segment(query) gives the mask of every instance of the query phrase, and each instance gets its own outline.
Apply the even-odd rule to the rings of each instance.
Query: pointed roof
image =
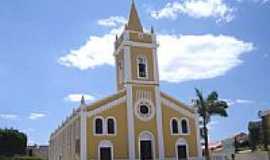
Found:
[[[129,16],[128,25],[127,23],[126,29],[136,31],[143,32],[143,28],[140,21],[137,11],[134,0],[132,0],[131,8]]]
[[[81,105],[85,105],[86,103],[85,102],[85,98],[82,94],[81,101]]]

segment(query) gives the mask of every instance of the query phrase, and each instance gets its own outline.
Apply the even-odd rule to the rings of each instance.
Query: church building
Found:
[[[132,2],[128,21],[121,35],[116,37],[114,55],[116,64],[117,92],[112,95],[90,104],[86,104],[82,96],[81,106],[77,109],[51,134],[49,142],[49,160],[99,160],[128,159],[133,160],[138,159],[145,160],[164,159],[187,160],[197,160],[202,159],[200,143],[200,137],[198,119],[195,109],[170,96],[160,90],[159,74],[157,53],[158,45],[155,32],[152,28],[150,32],[145,32],[140,21],[134,2]]]

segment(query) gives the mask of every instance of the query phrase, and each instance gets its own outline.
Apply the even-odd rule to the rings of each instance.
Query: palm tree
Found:
[[[205,154],[206,160],[210,160],[210,158],[208,146],[208,132],[207,125],[210,121],[211,120],[211,116],[218,115],[218,116],[227,117],[228,115],[226,111],[227,107],[228,109],[228,104],[224,101],[223,100],[219,100],[217,92],[214,91],[209,94],[206,98],[204,98],[202,92],[196,88],[195,87],[196,95],[196,99],[193,100],[194,105],[197,109],[199,115],[202,119],[203,129],[203,136],[205,143]]]

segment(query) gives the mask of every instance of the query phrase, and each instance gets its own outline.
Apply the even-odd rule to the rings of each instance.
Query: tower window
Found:
[[[141,78],[147,78],[147,67],[146,58],[144,57],[139,57],[137,58],[138,72],[138,77]]]

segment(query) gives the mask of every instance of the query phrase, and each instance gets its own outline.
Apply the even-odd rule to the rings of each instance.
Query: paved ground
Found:
[[[253,152],[247,153],[237,154],[236,156],[236,160],[270,160],[267,152],[261,151],[256,151],[258,152]]]

